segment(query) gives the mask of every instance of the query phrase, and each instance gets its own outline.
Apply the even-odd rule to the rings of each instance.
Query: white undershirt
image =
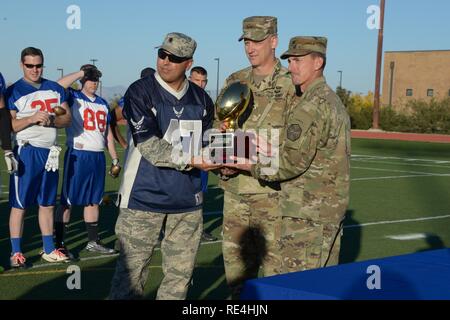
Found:
[[[167,83],[161,78],[157,72],[155,73],[155,77],[158,83],[167,91],[179,100],[181,100],[188,90],[189,88],[189,82],[186,78],[184,81],[182,89],[180,91],[176,91]]]

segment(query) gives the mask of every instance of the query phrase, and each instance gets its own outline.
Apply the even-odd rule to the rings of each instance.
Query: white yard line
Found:
[[[415,222],[431,220],[445,219],[450,218],[450,215],[441,215],[443,216],[424,217],[411,219],[393,220],[382,221],[376,222],[372,222],[361,224],[352,225],[344,226],[344,229],[351,228],[358,228],[376,225],[384,225],[401,223],[410,222]]]
[[[405,241],[414,240],[425,239],[430,235],[426,233],[414,233],[416,234],[411,234],[395,235],[391,235],[385,236],[385,238],[394,240]]]
[[[27,270],[44,268],[46,267],[53,266],[66,265],[79,262],[91,261],[98,260],[102,260],[107,258],[116,257],[120,254],[111,254],[113,255],[109,255],[90,257],[82,258],[76,261],[71,261],[67,263],[46,263],[48,262],[38,264],[33,266],[29,268],[27,268]]]
[[[373,180],[396,179],[406,178],[429,177],[446,177],[450,176],[450,174],[439,174],[423,172],[415,171],[409,171],[390,169],[384,169],[365,167],[357,167],[353,166],[350,168],[355,169],[362,170],[377,171],[388,172],[405,173],[409,173],[413,175],[406,175],[390,176],[376,177],[354,178],[350,180],[353,181],[361,181]]]
[[[374,161],[363,159],[353,159],[351,160],[355,162],[368,163],[385,164],[394,165],[411,166],[426,167],[439,168],[450,169],[450,166],[435,165],[429,164],[410,163],[400,162],[394,162],[378,161]]]
[[[450,163],[450,161],[443,160],[427,159],[408,158],[404,157],[394,157],[382,156],[368,155],[356,154],[352,154],[351,157],[353,158],[357,158],[362,157],[360,158],[377,159],[383,159],[387,160],[392,159],[399,160],[412,161],[416,161],[431,162],[439,164]]]
[[[450,215],[440,215],[442,216],[424,217],[416,218],[412,219],[390,220],[384,221],[372,222],[361,224],[350,225],[344,226],[344,229],[349,228],[353,228],[370,226],[375,225],[395,224],[399,223],[412,222],[425,221],[430,220],[445,219],[450,218]],[[223,211],[215,211],[211,212],[205,212],[204,215],[219,215],[223,214]]]
[[[351,166],[351,169],[360,169],[374,171],[392,172],[401,173],[405,173],[421,175],[428,175],[433,174],[435,173],[426,172],[414,171],[410,171],[391,169],[385,169],[377,168],[365,167]]]
[[[378,180],[397,179],[411,178],[424,177],[439,176],[443,176],[441,175],[406,175],[402,176],[394,176],[376,177],[358,178],[351,179],[351,181],[361,181]]]

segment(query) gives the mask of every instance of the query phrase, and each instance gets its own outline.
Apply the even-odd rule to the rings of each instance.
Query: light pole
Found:
[[[56,68],[58,69],[56,70],[61,72],[61,78],[63,78],[64,74],[63,68]]]
[[[343,71],[340,70],[336,72],[340,73],[339,87],[342,89],[342,75]]]
[[[215,58],[214,60],[218,61],[217,62],[217,74],[216,91],[216,101],[218,97],[219,79],[220,62],[220,58]]]
[[[91,59],[89,60],[93,62],[92,63],[95,67],[95,62],[99,60],[97,59]]]
[[[380,105],[380,87],[381,75],[382,53],[383,44],[384,26],[385,0],[380,0],[380,27],[378,37],[377,55],[375,87],[374,98],[373,118],[372,125],[372,129],[379,130]]]

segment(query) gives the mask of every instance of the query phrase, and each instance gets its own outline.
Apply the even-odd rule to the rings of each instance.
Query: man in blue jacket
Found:
[[[204,90],[186,80],[185,73],[192,65],[196,43],[192,38],[180,33],[169,33],[158,50],[157,73],[134,82],[125,93],[123,114],[128,123],[134,144],[130,144],[118,198],[120,213],[116,225],[116,232],[121,249],[112,283],[110,299],[129,299],[142,296],[148,274],[148,267],[161,230],[165,235],[161,243],[164,277],[157,293],[157,299],[185,299],[191,280],[203,227],[202,216],[203,198],[200,169],[206,170],[218,167],[190,161],[194,157],[200,155],[203,135],[212,125],[214,115],[213,102]]]

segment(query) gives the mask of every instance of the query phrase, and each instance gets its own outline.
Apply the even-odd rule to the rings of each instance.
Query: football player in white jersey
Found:
[[[100,242],[98,234],[99,206],[103,199],[105,183],[105,158],[104,149],[107,148],[112,159],[112,165],[109,173],[115,178],[119,175],[120,170],[119,161],[115,147],[113,134],[110,128],[110,110],[107,102],[96,94],[102,73],[93,65],[84,65],[79,72],[72,73],[60,79],[58,83],[68,90],[68,101],[72,114],[72,125],[66,129],[68,148],[65,155],[63,180],[61,196],[61,206],[56,210],[55,225],[56,246],[70,257],[74,258],[64,245],[64,231],[70,219],[71,206],[84,206],[84,218],[88,235],[87,251],[105,254],[112,254],[116,251],[106,247]],[[69,87],[79,79],[82,85],[81,90],[75,90]]]
[[[59,175],[58,170],[58,159],[60,148],[56,146],[57,128],[68,127],[71,123],[71,114],[67,104],[64,89],[55,82],[42,78],[44,58],[41,49],[30,47],[22,50],[20,63],[23,71],[23,78],[19,80],[8,88],[5,95],[7,108],[11,111],[12,127],[15,134],[15,156],[19,163],[18,171],[11,176],[9,200],[12,208],[9,221],[12,250],[11,260],[11,267],[24,267],[26,260],[21,249],[24,215],[27,208],[34,205],[39,205],[39,225],[41,230],[43,243],[43,251],[42,258],[50,262],[68,261],[68,257],[55,248],[53,240],[53,223],[54,207],[56,203],[57,188]]]

